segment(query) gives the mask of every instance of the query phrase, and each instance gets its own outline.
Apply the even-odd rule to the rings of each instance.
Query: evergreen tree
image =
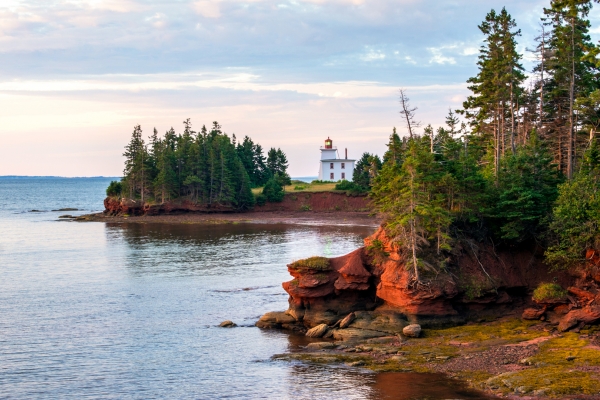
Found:
[[[131,199],[140,198],[143,202],[145,199],[145,195],[148,190],[149,175],[148,170],[149,157],[145,143],[142,137],[142,130],[140,125],[135,125],[130,142],[127,146],[123,155],[125,158],[125,165],[123,181],[124,188]]]
[[[516,154],[512,154],[504,158],[501,164],[497,187],[491,189],[493,200],[489,202],[491,207],[489,215],[498,227],[500,238],[519,241],[537,237],[544,228],[543,224],[550,216],[553,204],[558,194],[557,187],[561,180],[560,174],[552,162],[552,156],[534,131],[527,145],[519,148]]]
[[[516,24],[504,7],[499,14],[493,10],[487,15],[485,21],[478,27],[485,36],[485,45],[481,47],[478,64],[479,72],[477,76],[469,79],[469,88],[473,93],[463,104],[463,112],[471,122],[474,132],[491,138],[491,149],[493,153],[493,175],[497,175],[500,165],[500,159],[505,152],[508,135],[511,152],[516,152],[515,132],[518,103],[522,91],[521,85],[525,78],[520,60],[521,56],[516,50],[516,37],[520,35],[520,30],[515,30]]]
[[[381,161],[378,156],[365,152],[357,162],[354,170],[352,182],[363,191],[368,191],[372,185],[372,181],[377,175],[382,166]]]
[[[559,195],[554,208],[551,229],[555,235],[556,241],[546,252],[547,261],[555,268],[564,268],[582,265],[585,261],[585,252],[589,250],[600,251],[600,147],[594,138],[589,148],[586,152],[583,161],[581,170],[577,173],[571,181],[566,182],[559,187]]]
[[[544,116],[548,125],[545,129],[554,142],[556,160],[563,172],[571,179],[575,170],[575,163],[577,151],[577,119],[575,113],[575,103],[578,97],[586,97],[593,91],[599,87],[597,68],[589,58],[588,53],[593,52],[595,46],[591,42],[589,35],[590,22],[586,19],[592,7],[592,0],[552,0],[549,8],[544,8],[545,24],[552,28],[548,44],[551,54],[546,63],[546,69],[550,77],[545,83]]]
[[[372,190],[372,194],[377,210],[385,216],[385,226],[399,244],[406,249],[406,259],[414,274],[414,279],[417,284],[421,282],[420,268],[431,266],[425,259],[419,257],[422,248],[430,246],[429,240],[434,239],[436,243],[437,253],[449,249],[449,238],[448,230],[453,218],[445,206],[447,203],[443,192],[439,190],[439,182],[443,180],[446,174],[435,161],[433,154],[429,151],[428,138],[414,137],[408,140],[401,167],[395,166],[395,159],[390,157],[383,167],[382,172],[376,180]],[[394,139],[390,142],[394,146]]]

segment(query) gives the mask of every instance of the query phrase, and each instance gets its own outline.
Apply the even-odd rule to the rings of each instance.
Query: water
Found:
[[[87,213],[101,209],[104,190],[111,179],[16,179],[0,178],[0,398],[163,398],[378,399],[410,399],[479,398],[439,375],[401,374],[378,374],[343,367],[319,366],[270,360],[272,355],[297,350],[304,344],[303,338],[276,331],[262,331],[252,325],[263,312],[287,308],[287,296],[280,283],[290,279],[284,264],[311,255],[338,256],[355,249],[372,230],[364,227],[333,227],[246,224],[209,226],[164,224],[112,224],[57,221],[58,215]],[[234,320],[241,327],[230,329],[216,327],[224,319]],[[72,206],[80,211],[51,211]]]

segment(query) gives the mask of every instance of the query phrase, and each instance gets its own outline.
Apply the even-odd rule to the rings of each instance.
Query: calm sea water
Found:
[[[409,399],[480,398],[438,375],[400,374],[378,374],[342,367],[318,366],[270,360],[272,355],[300,349],[305,339],[274,331],[262,331],[252,325],[263,312],[287,309],[287,297],[280,282],[291,279],[284,265],[294,260],[313,255],[338,256],[355,249],[372,230],[365,227],[323,227],[249,224],[209,226],[186,225],[81,223],[57,220],[61,214],[80,214],[101,210],[104,190],[111,179],[18,179],[0,178],[0,398],[174,398],[178,399],[249,398],[291,399]],[[230,330],[216,325],[229,318],[241,326]],[[68,207],[80,209],[75,212],[51,211]]]

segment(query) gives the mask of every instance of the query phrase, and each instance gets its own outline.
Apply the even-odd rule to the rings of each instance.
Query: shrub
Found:
[[[279,202],[283,201],[285,194],[282,186],[273,178],[272,178],[267,181],[264,187],[262,193],[266,198],[267,201],[272,202]]]
[[[295,186],[294,189],[296,191],[305,190],[306,188],[306,186],[305,186],[297,185],[299,186]]]
[[[316,257],[311,257],[306,259],[295,261],[289,267],[295,270],[305,270],[322,271],[326,271],[330,270],[330,262],[328,258],[322,257],[314,256]]]
[[[550,300],[561,300],[566,298],[567,292],[559,285],[555,283],[542,283],[534,290],[533,295],[533,299],[539,302],[542,302]]]
[[[371,242],[371,244],[366,247],[367,252],[373,259],[375,263],[381,263],[389,257],[389,253],[385,251],[385,245],[380,239],[376,239]]]
[[[345,180],[340,181],[337,185],[336,183],[335,190],[344,190],[355,194],[368,192],[368,189],[356,184],[353,182]]]
[[[266,196],[262,194],[258,194],[257,196],[256,194],[256,204],[260,206],[261,206],[265,205],[267,200]]]
[[[106,195],[110,197],[117,197],[121,195],[122,191],[122,183],[117,181],[111,181],[107,189],[106,190]]]
[[[311,205],[304,204],[302,206],[301,204],[300,210],[303,211],[310,211],[312,210],[310,206]]]

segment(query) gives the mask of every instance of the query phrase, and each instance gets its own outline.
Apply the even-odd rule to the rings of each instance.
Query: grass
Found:
[[[287,193],[310,192],[308,193],[321,192],[336,192],[343,193],[346,191],[340,190],[335,190],[336,182],[326,183],[303,183],[301,184],[293,183],[290,185],[285,186],[285,192]],[[258,188],[253,188],[252,191],[255,195],[261,194],[263,189],[262,186]]]
[[[565,290],[559,285],[555,283],[543,283],[538,286],[533,293],[533,299],[539,302],[542,302],[550,300],[561,300],[566,299],[567,295],[567,291]]]
[[[600,351],[594,348],[586,348],[588,341],[580,338],[577,333],[567,333],[560,337],[551,339],[541,345],[538,353],[529,359],[533,367],[512,373],[500,375],[489,380],[488,385],[496,385],[503,394],[511,393],[517,388],[526,393],[532,392],[536,390],[542,390],[546,396],[559,398],[566,395],[586,394],[591,395],[600,394],[600,381],[597,374],[585,371],[578,368],[600,365]]]
[[[301,270],[324,271],[330,271],[330,260],[324,257],[320,257],[316,256],[317,257],[311,257],[306,259],[295,261],[289,267],[295,270]]]

